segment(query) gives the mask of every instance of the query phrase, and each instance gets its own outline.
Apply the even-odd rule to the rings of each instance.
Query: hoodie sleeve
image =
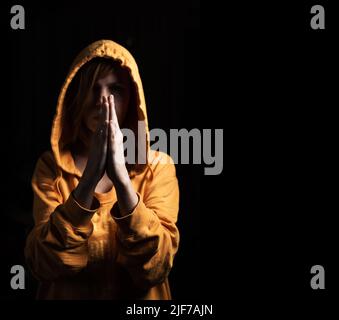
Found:
[[[86,266],[88,261],[87,240],[93,231],[93,226],[91,222],[91,218],[99,206],[98,200],[94,199],[92,208],[89,210],[80,206],[71,193],[64,203],[56,182],[55,164],[51,152],[46,152],[38,161],[32,179],[32,186],[34,195],[33,208],[33,212],[35,224],[26,241],[25,254],[28,265],[34,276],[41,281],[48,281],[78,272]]]
[[[143,197],[137,192],[139,200],[137,205],[129,215],[123,217],[119,217],[118,209],[118,202],[113,207],[111,213],[118,226],[117,241],[119,249],[118,262],[127,268],[135,284],[142,288],[149,288],[164,281],[167,277],[173,265],[173,260],[178,248],[179,240],[179,233],[176,226],[179,204],[179,191],[174,164],[159,165],[154,170],[153,180],[146,186],[146,190]]]

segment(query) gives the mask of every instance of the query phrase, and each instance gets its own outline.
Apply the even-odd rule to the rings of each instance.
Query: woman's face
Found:
[[[87,127],[90,131],[95,132],[99,121],[99,114],[100,106],[103,96],[107,97],[111,94],[113,94],[115,103],[115,108],[117,115],[118,121],[120,126],[122,126],[126,116],[128,109],[130,98],[130,86],[129,75],[127,70],[121,68],[121,69],[110,73],[106,76],[97,80],[93,87],[93,100],[90,107],[84,115],[84,121]]]

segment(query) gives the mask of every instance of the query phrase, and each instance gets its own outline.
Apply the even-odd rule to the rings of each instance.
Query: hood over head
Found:
[[[140,170],[140,167],[142,172],[148,163],[148,155],[150,148],[148,124],[145,100],[142,84],[137,65],[133,57],[128,50],[115,42],[110,40],[100,40],[91,44],[80,52],[73,62],[66,78],[63,84],[58,98],[55,117],[52,124],[51,137],[50,141],[52,150],[58,169],[68,173],[80,176],[80,172],[76,167],[70,152],[71,151],[64,147],[63,140],[68,131],[65,130],[64,119],[65,97],[70,85],[80,68],[90,61],[95,58],[103,58],[112,59],[119,62],[122,67],[127,69],[131,78],[133,84],[130,90],[135,90],[135,98],[134,100],[135,106],[129,106],[134,108],[137,114],[136,118],[142,125],[135,124],[135,129],[139,128],[136,141],[143,150],[137,150],[141,154],[139,157],[145,165],[137,166],[133,166],[133,170],[129,170],[130,176],[137,174]]]

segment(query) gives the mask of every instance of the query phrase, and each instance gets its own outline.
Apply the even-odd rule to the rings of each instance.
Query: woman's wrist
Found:
[[[93,184],[82,178],[79,182],[78,186],[74,189],[73,194],[77,201],[79,203],[84,207],[90,209],[92,204],[95,187]]]
[[[120,216],[124,216],[131,213],[136,206],[138,202],[138,197],[134,189],[131,181],[128,176],[128,180],[120,181],[119,182],[115,184],[116,192],[117,196],[118,204],[120,211]]]
[[[107,173],[110,179],[116,188],[118,187],[122,187],[122,188],[127,185],[130,181],[129,175],[127,169],[125,165],[123,165],[116,168],[109,170],[107,170]]]

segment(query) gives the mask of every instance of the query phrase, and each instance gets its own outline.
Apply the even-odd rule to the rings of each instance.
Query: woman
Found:
[[[27,262],[34,276],[40,281],[38,299],[171,299],[171,294],[167,278],[178,248],[179,234],[176,225],[178,211],[179,193],[175,167],[168,155],[150,150],[146,109],[142,86],[136,63],[128,51],[113,41],[101,40],[90,45],[79,54],[72,66],[60,93],[51,134],[51,150],[44,153],[38,161],[32,179],[34,198],[33,210],[35,225],[28,237],[25,252]],[[125,161],[122,128],[131,130],[136,136],[134,156]]]

